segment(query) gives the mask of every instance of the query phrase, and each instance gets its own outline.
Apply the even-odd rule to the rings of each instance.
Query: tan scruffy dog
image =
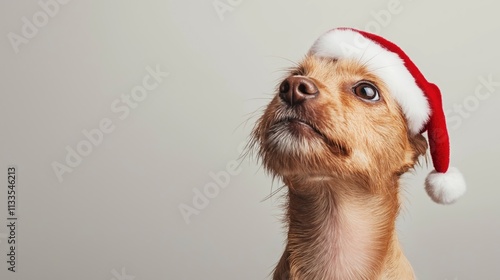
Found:
[[[345,280],[379,279],[406,280],[414,279],[413,269],[403,254],[395,232],[395,223],[400,207],[399,177],[413,167],[429,146],[421,133],[427,130],[435,169],[426,179],[426,190],[434,201],[445,204],[452,203],[465,192],[465,182],[457,169],[449,167],[449,145],[439,89],[434,84],[428,83],[408,57],[395,45],[376,35],[348,28],[340,28],[329,31],[318,39],[302,62],[294,68],[279,86],[277,93],[256,125],[253,132],[251,146],[257,149],[265,168],[283,181],[288,188],[287,212],[288,236],[285,251],[274,272],[273,279],[316,280],[326,279]]]

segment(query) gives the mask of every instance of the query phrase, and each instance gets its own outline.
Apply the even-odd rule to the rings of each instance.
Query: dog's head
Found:
[[[402,174],[414,165],[420,155],[424,154],[427,148],[427,142],[420,134],[410,134],[403,112],[386,85],[380,78],[361,63],[353,59],[336,59],[308,54],[300,64],[289,72],[287,77],[279,84],[276,94],[255,126],[253,133],[253,142],[257,147],[264,165],[268,171],[284,179],[291,177],[309,179],[358,177],[367,180]]]
[[[439,87],[429,82],[405,53],[393,43],[377,35],[350,28],[336,28],[322,35],[314,44],[303,61],[293,69],[278,87],[277,92],[254,129],[251,143],[257,148],[267,170],[283,179],[322,179],[330,178],[353,179],[365,185],[381,185],[389,179],[393,180],[415,165],[419,156],[426,153],[427,143],[421,133],[427,131],[434,170],[426,178],[426,191],[435,202],[446,204],[452,203],[465,193],[466,187],[465,181],[458,169],[449,166],[450,147]]]

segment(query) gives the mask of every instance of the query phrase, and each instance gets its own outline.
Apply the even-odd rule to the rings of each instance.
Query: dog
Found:
[[[341,280],[415,280],[413,269],[403,253],[396,234],[395,225],[401,205],[399,178],[415,166],[431,144],[435,169],[426,179],[426,190],[434,201],[445,204],[453,202],[466,191],[462,178],[456,169],[448,170],[446,148],[449,143],[442,126],[440,105],[432,102],[436,88],[417,74],[405,54],[391,43],[376,35],[349,28],[339,28],[328,32],[318,39],[302,61],[289,71],[252,131],[250,147],[256,150],[266,170],[283,181],[288,189],[285,220],[288,226],[287,242],[284,252],[273,272],[273,279],[314,280],[326,279]],[[429,144],[421,132],[428,129]]]

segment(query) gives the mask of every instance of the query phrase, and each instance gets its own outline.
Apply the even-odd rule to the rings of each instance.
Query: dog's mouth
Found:
[[[289,131],[293,135],[307,139],[314,138],[319,138],[326,143],[329,148],[333,153],[338,154],[345,156],[349,155],[349,150],[344,144],[339,141],[334,140],[327,136],[316,126],[312,123],[300,118],[289,117],[280,120],[274,123],[273,127],[286,127]]]

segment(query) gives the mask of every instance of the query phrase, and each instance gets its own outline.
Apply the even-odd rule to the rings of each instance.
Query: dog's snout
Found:
[[[314,98],[319,94],[319,91],[313,80],[303,76],[291,76],[284,80],[281,84],[279,88],[279,95],[283,101],[284,101],[289,105],[294,105],[299,104],[303,102],[307,99]]]

